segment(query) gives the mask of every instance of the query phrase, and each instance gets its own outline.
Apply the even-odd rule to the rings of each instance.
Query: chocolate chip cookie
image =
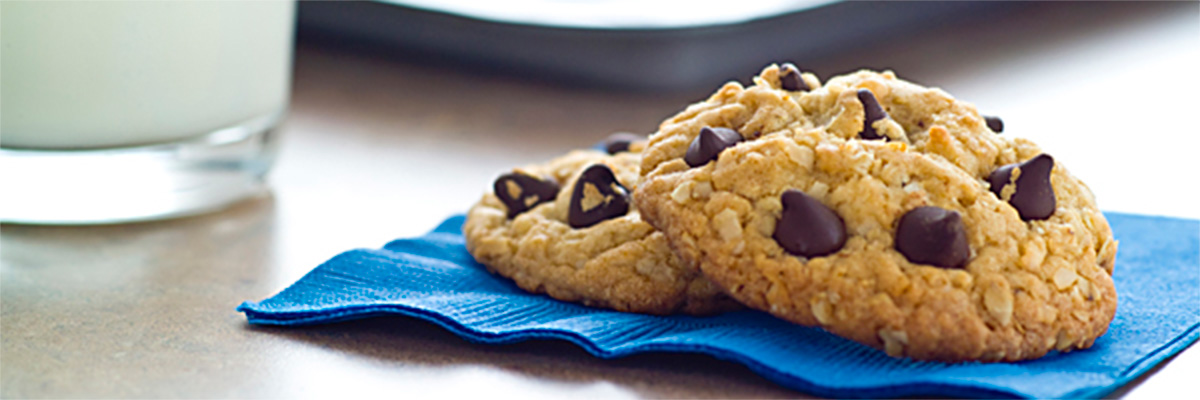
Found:
[[[1111,277],[1117,244],[1088,187],[1030,141],[998,134],[1004,127],[998,118],[981,116],[974,107],[942,91],[902,81],[889,72],[861,71],[822,82],[789,65],[767,67],[749,88],[733,82],[663,123],[645,148],[641,170],[644,179],[633,197],[644,218],[664,233],[685,262],[697,264],[705,275],[742,303],[799,324],[816,326],[899,357],[948,361],[1011,361],[1041,357],[1049,352],[1087,348],[1106,331],[1118,303]]]
[[[639,213],[630,203],[629,194],[637,185],[640,154],[628,151],[644,146],[644,138],[613,136],[606,145],[611,154],[595,151],[575,151],[546,163],[516,169],[497,178],[492,189],[469,212],[464,226],[467,248],[476,259],[495,273],[509,278],[526,291],[547,294],[557,299],[623,311],[657,314],[683,313],[708,314],[741,307],[692,267],[684,264],[671,251],[664,235],[642,220]]]

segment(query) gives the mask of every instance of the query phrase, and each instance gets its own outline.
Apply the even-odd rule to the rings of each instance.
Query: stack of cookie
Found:
[[[480,262],[526,289],[564,300],[629,312],[709,314],[746,306],[801,325],[815,326],[903,358],[949,361],[1010,361],[1037,358],[1050,352],[1087,348],[1108,329],[1118,301],[1111,277],[1117,244],[1088,187],[1028,140],[1003,136],[1000,119],[981,116],[973,106],[938,90],[902,81],[890,72],[863,71],[822,81],[787,64],[765,68],[750,87],[728,82],[709,98],[664,121],[650,138],[614,136],[603,151],[580,151],[502,175],[469,213],[464,229],[471,254]]]

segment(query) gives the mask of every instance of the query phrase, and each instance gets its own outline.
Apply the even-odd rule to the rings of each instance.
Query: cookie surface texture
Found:
[[[948,361],[1010,361],[1037,358],[1050,352],[1087,348],[1105,332],[1115,313],[1118,298],[1111,278],[1117,244],[1089,189],[1061,164],[1012,172],[1044,152],[1028,140],[995,134],[973,106],[940,91],[899,80],[892,73],[863,71],[834,78],[823,85],[807,73],[808,91],[785,91],[780,85],[778,67],[769,66],[747,88],[733,82],[663,123],[647,144],[642,164],[642,183],[634,193],[635,204],[650,223],[664,232],[678,253],[741,303],[802,325],[815,326],[902,358]],[[682,158],[703,127],[735,129],[745,140],[725,149],[709,163],[691,168]],[[837,220],[844,224],[845,240],[836,251],[794,255],[776,240],[823,244],[836,243]],[[885,114],[870,123],[879,138],[863,138],[866,117],[859,90],[869,90]],[[1053,196],[1032,203],[1054,205],[1051,215],[1023,218],[1012,198]],[[1043,181],[1034,174],[1047,174],[1052,193],[1023,181]],[[803,226],[777,227],[788,221],[821,221]],[[788,190],[804,192],[790,195],[790,211],[781,199]],[[838,217],[811,218],[829,209]],[[1006,185],[992,192],[989,178]],[[1010,165],[995,179],[992,172]]]
[[[611,155],[596,151],[573,151],[544,164],[515,169],[512,173],[528,175],[555,182],[561,188],[552,200],[537,204],[509,219],[507,206],[492,192],[487,193],[468,213],[464,229],[468,251],[491,271],[510,279],[526,291],[548,294],[556,299],[622,311],[656,314],[684,313],[700,315],[741,308],[693,267],[687,267],[672,252],[664,235],[642,220],[638,211],[629,205],[628,211],[582,228],[573,228],[568,222],[574,188],[578,183],[586,197],[576,200],[576,207],[595,209],[620,203],[610,196],[620,196],[622,190],[632,191],[637,185],[640,154],[624,151]],[[618,184],[595,187],[594,182],[579,182],[584,171],[598,164],[608,167]]]

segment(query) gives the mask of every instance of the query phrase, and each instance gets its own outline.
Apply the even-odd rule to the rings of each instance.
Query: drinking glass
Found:
[[[189,215],[217,209],[265,191],[264,178],[274,159],[277,128],[288,107],[295,14],[294,1],[18,1],[0,0],[0,222],[49,224],[80,224],[125,222]]]

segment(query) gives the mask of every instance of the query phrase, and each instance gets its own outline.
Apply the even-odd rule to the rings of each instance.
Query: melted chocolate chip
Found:
[[[611,134],[605,141],[604,146],[608,154],[615,154],[627,151],[632,143],[645,139],[645,137],[637,134],[622,132]]]
[[[785,63],[780,68],[780,81],[782,89],[790,91],[806,91],[810,89],[805,81],[803,81],[800,71],[796,66],[790,63]]]
[[[985,122],[989,129],[998,134],[1003,132],[1004,126],[1003,121],[999,117],[993,116],[983,116]]]
[[[1020,173],[1015,182],[1015,190],[1007,201],[1016,209],[1023,220],[1040,220],[1049,218],[1054,212],[1056,208],[1056,199],[1050,179],[1050,175],[1054,165],[1053,158],[1046,154],[1042,154],[1022,163],[1005,165],[992,172],[989,177],[990,190],[1003,200],[1003,188],[1012,182],[1012,173],[1015,168],[1019,168]]]
[[[782,214],[776,226],[773,238],[789,253],[806,257],[818,257],[836,252],[844,246],[846,239],[846,233],[843,221],[834,211],[817,200],[798,190],[791,189],[784,192],[781,198],[782,206]]]
[[[969,243],[959,213],[937,207],[925,206],[910,210],[900,218],[896,232],[895,248],[911,262],[919,264],[927,264],[945,268],[962,268],[966,263],[970,255]]]
[[[551,180],[542,179],[519,172],[514,172],[502,175],[495,180],[493,187],[494,193],[507,208],[507,217],[510,219],[526,211],[543,202],[553,201],[559,190],[558,184]]]
[[[725,149],[734,145],[743,140],[742,136],[736,131],[728,128],[716,128],[704,127],[689,146],[684,158],[685,162],[692,168],[704,165],[713,160]]]
[[[874,122],[887,117],[887,113],[883,109],[874,95],[869,89],[858,89],[857,96],[863,106],[865,115],[863,128],[859,135],[861,138],[871,140],[882,139],[886,139],[886,137],[877,133],[875,129],[872,125]]]
[[[586,169],[575,183],[569,205],[568,216],[568,224],[573,228],[584,228],[609,219],[625,215],[629,210],[628,190],[617,181],[613,172],[606,166],[602,164],[594,164]]]

